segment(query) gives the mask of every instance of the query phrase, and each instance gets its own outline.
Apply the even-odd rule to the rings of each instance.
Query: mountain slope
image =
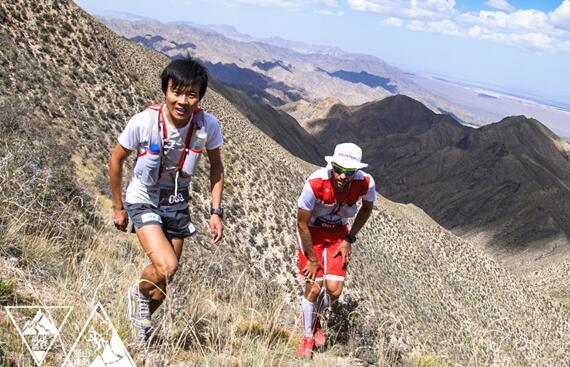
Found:
[[[214,80],[211,84],[212,89],[224,96],[227,100],[265,134],[269,136],[289,152],[305,161],[315,164],[320,164],[323,160],[323,154],[324,150],[315,138],[304,130],[295,119],[285,113],[275,109],[268,105],[256,103],[247,96],[244,92],[224,85]]]
[[[157,317],[159,335],[148,349],[132,345],[126,318],[125,291],[148,260],[132,236],[115,231],[110,220],[110,201],[107,195],[106,159],[129,115],[160,99],[157,75],[168,61],[166,57],[134,45],[105,28],[69,1],[40,1],[0,2],[4,51],[0,56],[2,68],[0,141],[13,156],[2,161],[1,189],[0,276],[14,281],[17,304],[74,304],[74,322],[86,317],[97,300],[102,300],[110,317],[138,363],[160,365],[299,365],[292,340],[299,338],[298,298],[301,286],[295,270],[295,201],[305,179],[315,167],[294,157],[258,129],[221,95],[209,90],[202,106],[219,117],[226,142],[222,150],[227,171],[225,241],[215,249],[209,244],[205,226],[209,205],[206,161],[193,184],[192,217],[201,232],[186,243],[180,270],[171,286],[171,295]],[[345,295],[335,311],[347,319],[330,318],[329,327],[341,332],[334,346],[317,354],[315,363],[321,366],[355,366],[364,364],[417,365],[428,360],[463,365],[566,365],[569,360],[570,327],[567,313],[560,305],[532,290],[478,250],[434,223],[420,209],[379,198],[369,223],[360,235]],[[7,332],[0,334],[0,359],[4,364],[28,365],[32,363],[2,308],[0,322]],[[30,161],[30,154],[42,158],[41,168],[17,164]],[[31,200],[29,192],[37,189],[52,201]],[[61,335],[68,346],[77,332],[68,327]],[[44,228],[33,227],[43,217]],[[50,99],[38,101],[38,94]]]
[[[321,141],[331,146],[342,141],[356,141],[362,146],[371,171],[380,183],[379,190],[390,199],[419,206],[440,224],[490,252],[506,265],[536,285],[568,303],[567,291],[570,287],[570,282],[560,278],[570,261],[570,145],[561,140],[538,121],[521,116],[508,117],[497,123],[475,129],[460,125],[448,116],[435,114],[420,103],[406,96],[396,96],[357,107],[349,107],[339,104],[331,106],[328,116],[310,122],[304,126]]]
[[[486,243],[507,247],[524,248],[537,241],[548,241],[559,235],[570,236],[570,200],[570,163],[568,146],[539,122],[522,116],[507,118],[500,122],[477,129],[462,126],[448,116],[435,114],[420,103],[406,96],[396,96],[357,107],[332,106],[327,118],[310,122],[306,129],[331,146],[342,141],[358,141],[364,148],[372,171],[383,183],[380,187],[381,192],[396,201],[413,203],[421,207],[439,223],[461,234],[475,233],[483,231],[494,234]]]

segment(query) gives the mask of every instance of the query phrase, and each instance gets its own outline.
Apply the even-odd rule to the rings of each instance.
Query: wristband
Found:
[[[345,240],[351,244],[355,242],[356,240],[356,236],[354,235],[348,234],[345,236]]]

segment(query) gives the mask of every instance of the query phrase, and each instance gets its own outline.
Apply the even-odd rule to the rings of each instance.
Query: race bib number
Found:
[[[339,227],[343,226],[342,221],[338,221],[332,222],[320,217],[315,219],[314,225],[318,226],[325,229],[335,229]]]
[[[189,201],[190,197],[189,192],[187,188],[181,189],[175,194],[173,189],[161,189],[160,192],[159,206],[171,206],[181,204]]]

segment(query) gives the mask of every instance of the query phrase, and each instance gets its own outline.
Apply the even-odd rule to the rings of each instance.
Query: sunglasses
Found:
[[[358,170],[359,169],[349,169],[342,167],[338,165],[333,162],[331,162],[331,165],[335,173],[341,175],[339,174],[344,174],[348,177],[351,177],[355,175]]]

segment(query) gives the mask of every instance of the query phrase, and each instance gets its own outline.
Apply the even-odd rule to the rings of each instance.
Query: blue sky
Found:
[[[508,91],[527,94],[536,97],[570,103],[570,0],[547,0],[541,1],[519,0],[479,0],[475,1],[447,0],[197,0],[178,1],[174,0],[75,0],[82,7],[133,13],[163,21],[179,20],[205,24],[226,24],[235,26],[240,32],[259,37],[278,36],[287,39],[322,45],[337,46],[347,51],[372,54],[406,71],[432,73],[468,81],[499,87]]]

